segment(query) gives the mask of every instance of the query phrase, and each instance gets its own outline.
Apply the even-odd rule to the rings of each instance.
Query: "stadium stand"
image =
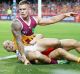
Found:
[[[42,15],[45,16],[52,16],[53,15],[54,16],[58,14],[61,14],[67,12],[77,12],[79,15],[80,17],[80,3],[76,0],[74,0],[76,2],[72,3],[74,2],[69,2],[68,0],[64,1],[66,0],[61,1],[57,0],[41,0],[43,1],[42,4]],[[7,19],[8,14],[7,13],[7,9],[10,7],[12,11],[12,4],[4,2],[3,2],[1,3],[0,4],[0,19]],[[38,5],[36,0],[36,4],[35,2],[32,3],[31,1],[31,5],[30,14],[35,16],[38,15],[38,7],[37,9]],[[17,13],[18,15],[18,11],[17,9]],[[30,1],[32,0],[28,0]],[[72,1],[74,1],[72,0],[70,0]],[[33,12],[32,13],[32,11],[33,11]],[[12,12],[12,14],[13,14],[13,13]],[[71,18],[70,17],[70,19],[71,19]],[[76,18],[75,17],[75,19],[76,19]]]

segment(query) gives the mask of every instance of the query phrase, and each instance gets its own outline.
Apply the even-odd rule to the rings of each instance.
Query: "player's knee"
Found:
[[[65,51],[65,50],[61,48],[57,48],[56,51],[57,52],[60,54]]]
[[[57,45],[61,44],[60,43],[60,42],[57,38],[55,41],[56,46]]]

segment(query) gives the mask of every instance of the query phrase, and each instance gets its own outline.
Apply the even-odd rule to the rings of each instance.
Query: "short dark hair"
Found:
[[[19,5],[28,4],[30,4],[30,2],[26,0],[21,0],[19,3]]]

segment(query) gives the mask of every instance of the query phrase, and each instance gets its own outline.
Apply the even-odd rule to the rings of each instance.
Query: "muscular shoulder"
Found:
[[[37,17],[35,17],[37,21],[38,26],[39,25],[41,25],[41,23],[40,23],[42,19],[43,21],[42,17],[35,16]]]
[[[16,19],[15,18],[12,22],[11,27],[12,29],[19,30],[22,28],[21,23]]]
[[[38,25],[38,16],[35,16],[34,18],[36,21]]]
[[[40,25],[40,21],[43,20],[41,17],[36,16],[34,17],[38,25]]]

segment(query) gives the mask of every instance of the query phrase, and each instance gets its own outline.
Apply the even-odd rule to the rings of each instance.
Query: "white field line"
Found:
[[[11,58],[16,58],[17,56],[16,55],[12,55],[10,56],[0,57],[0,60],[3,60]]]

